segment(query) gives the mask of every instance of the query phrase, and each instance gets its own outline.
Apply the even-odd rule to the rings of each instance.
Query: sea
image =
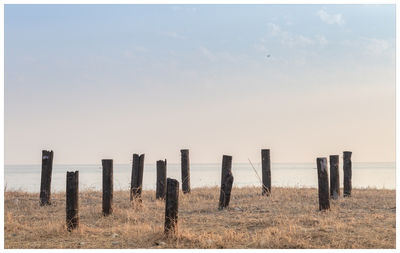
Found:
[[[396,189],[396,168],[395,163],[362,163],[352,162],[352,188]],[[271,163],[271,183],[272,187],[297,187],[295,188],[308,187],[317,188],[318,183],[316,164],[312,163]],[[79,190],[102,190],[102,168],[100,162],[99,164],[71,165],[63,165],[53,164],[51,192],[61,192],[66,190],[66,171],[79,171]],[[4,186],[6,191],[25,191],[34,193],[40,191],[41,169],[41,164],[36,165],[5,165],[4,172]],[[221,164],[190,164],[190,182],[191,188],[220,186],[221,180]],[[245,187],[250,186],[261,187],[261,163],[232,163],[232,171],[234,178],[233,187]],[[114,164],[113,168],[114,180],[113,178],[114,190],[128,190],[130,187],[131,171],[131,164]],[[144,164],[143,187],[144,190],[155,190],[156,186],[156,164]],[[181,163],[167,164],[167,177],[173,178],[181,182]],[[343,169],[340,163],[339,167],[340,181],[340,187],[343,187]]]

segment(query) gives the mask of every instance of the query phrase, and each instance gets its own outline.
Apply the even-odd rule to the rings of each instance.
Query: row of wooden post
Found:
[[[53,157],[54,153],[52,151],[42,150],[42,164],[40,198],[40,205],[50,205],[51,184]],[[145,155],[133,154],[130,193],[130,198],[131,202],[135,198],[140,201],[140,198],[142,189],[144,162]],[[112,191],[110,190],[113,186],[113,167],[112,160],[106,159],[102,160],[103,172],[103,198],[105,202],[103,204],[103,211],[106,215],[112,212],[112,208],[109,204],[110,200],[112,203]],[[232,156],[223,156],[223,164],[221,180],[221,203],[220,207],[226,205],[225,202],[229,203],[224,196],[228,194],[228,189],[232,187],[230,180],[234,180],[231,172]],[[262,159],[262,195],[269,195],[271,191],[271,170],[270,153],[269,149],[264,149],[261,151]],[[157,164],[156,199],[165,199],[167,183],[166,176],[167,160],[158,160]],[[183,194],[190,193],[190,174],[189,149],[181,149],[181,164],[182,186]]]
[[[79,170],[74,172],[67,172],[66,179],[66,220],[67,230],[71,231],[79,226]],[[179,182],[176,179],[167,178],[166,192],[165,197],[166,204],[165,215],[165,234],[175,233],[177,229],[178,215],[179,186]],[[113,165],[112,160],[102,160],[103,168],[103,194],[102,213],[106,216],[111,214],[113,210],[113,186],[112,179]]]
[[[165,199],[166,203],[165,216],[165,233],[169,233],[176,230],[177,226],[179,190],[179,182],[174,179],[166,178],[166,169],[167,161],[161,160],[157,162],[157,183],[156,198],[161,199]],[[79,223],[79,171],[67,172],[66,179],[66,219],[67,229],[70,231],[78,227]],[[102,162],[103,171],[102,192],[102,213],[106,216],[112,214],[113,208],[113,159],[104,159]],[[41,205],[50,205],[51,181],[53,155],[53,151],[42,150],[42,171],[41,180],[40,201]],[[141,196],[143,176],[144,160],[144,154],[140,155],[134,153],[132,163],[132,169],[130,195],[130,200],[136,200],[141,202]],[[183,193],[190,193],[190,173],[189,150],[185,149],[180,152],[181,154]]]
[[[328,176],[327,165],[327,157],[317,158],[318,188],[319,204],[319,210],[325,210],[330,209],[330,199],[336,200],[340,195],[339,172],[339,155],[332,155],[329,157],[330,167],[330,175]],[[352,152],[348,151],[344,151],[343,154],[343,197],[350,197],[352,188],[352,165],[351,158]],[[330,186],[329,183],[329,177],[330,176]]]
[[[157,163],[157,174],[156,199],[166,199],[165,222],[165,232],[167,233],[176,228],[178,209],[179,187],[179,182],[174,179],[166,178],[166,173],[167,161],[159,160]],[[327,164],[326,158],[317,158],[319,209],[322,210],[330,209],[329,195],[332,199],[337,199],[339,195],[339,155],[330,156],[330,182],[331,186],[329,191]],[[67,172],[66,201],[66,212],[67,226],[68,230],[76,228],[79,223],[78,192],[78,183],[79,171]],[[111,214],[113,210],[113,159],[104,159],[102,162],[103,171],[102,194],[102,213],[106,216]],[[222,162],[220,195],[218,209],[221,210],[229,206],[231,192],[233,183],[232,166],[232,156],[224,155]],[[130,201],[134,200],[141,201],[144,161],[144,154],[134,154],[132,162],[132,171],[130,193]],[[53,152],[44,150],[42,157],[42,170],[40,200],[41,205],[50,204],[50,192]],[[270,149],[261,149],[262,165],[262,195],[271,195],[271,174]],[[183,193],[190,193],[190,178],[189,149],[181,150],[182,186]],[[345,151],[343,156],[344,162],[344,197],[351,196],[351,151]]]

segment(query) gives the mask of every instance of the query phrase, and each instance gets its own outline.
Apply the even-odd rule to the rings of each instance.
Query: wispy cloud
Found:
[[[395,56],[395,40],[393,39],[383,39],[363,37],[361,37],[354,40],[344,40],[341,44],[344,46],[349,48],[353,50],[360,50],[361,53],[368,56],[373,56],[377,57],[386,56]]]
[[[184,39],[187,37],[183,35],[175,32],[162,32],[162,35],[172,38],[177,39]]]
[[[173,5],[171,8],[172,10],[176,12],[179,11],[194,12],[198,11],[197,10],[197,8],[192,6],[187,6],[177,5]]]
[[[135,53],[143,53],[148,51],[147,49],[143,47],[137,46],[132,49],[128,49],[123,51],[122,53],[123,57],[130,59],[130,58],[134,57]]]
[[[338,13],[339,14],[328,14],[325,10],[321,9],[317,12],[317,14],[324,23],[331,24],[344,25],[345,23],[344,18],[343,20],[342,14]]]
[[[205,58],[210,62],[215,63],[217,62],[223,64],[227,64],[225,63],[232,64],[243,63],[244,59],[246,59],[247,55],[248,54],[239,54],[230,52],[222,49],[220,50],[211,50],[208,48],[204,46],[200,46],[197,51]]]
[[[267,23],[268,30],[267,34],[254,44],[254,49],[262,53],[266,58],[269,62],[273,59],[279,59],[272,56],[277,55],[271,51],[277,52],[279,48],[276,47],[276,42],[278,42],[280,47],[284,50],[289,49],[294,50],[300,54],[307,52],[311,49],[316,49],[325,47],[329,43],[328,39],[324,36],[319,34],[312,36],[308,36],[301,34],[296,33],[286,30],[280,26],[274,23]]]
[[[303,46],[314,45],[317,43],[313,39],[303,35],[299,34],[294,34],[284,30],[278,25],[273,23],[269,23],[268,25],[269,31],[269,35],[278,39],[279,39],[280,43],[286,46],[292,47],[297,46]]]
[[[385,40],[373,38],[368,38],[370,39],[366,39],[366,43],[365,50],[366,48],[366,53],[370,55],[380,55],[389,49],[389,42]]]
[[[202,54],[208,59],[212,61],[216,60],[216,58],[215,54],[214,54],[209,50],[206,48],[202,46],[199,49]]]
[[[139,47],[135,47],[135,51],[138,52],[147,52],[148,50],[144,47],[143,47],[137,46]]]
[[[324,37],[326,36],[320,35],[316,35],[315,37],[319,44],[323,46],[326,46],[324,45],[328,44],[328,40]]]

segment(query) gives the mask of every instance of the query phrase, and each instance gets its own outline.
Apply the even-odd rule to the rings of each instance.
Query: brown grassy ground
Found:
[[[155,191],[143,191],[143,202],[140,207],[129,204],[129,191],[119,191],[114,193],[114,214],[108,218],[101,215],[101,192],[85,191],[80,193],[80,229],[68,233],[65,227],[65,193],[52,194],[52,206],[39,207],[39,195],[20,192],[5,192],[4,225],[5,248],[395,248],[395,190],[353,190],[351,198],[341,198],[331,202],[331,210],[327,212],[318,211],[317,189],[301,188],[274,188],[271,197],[260,196],[260,188],[233,188],[230,208],[222,211],[217,210],[219,189],[216,187],[193,189],[190,195],[180,193],[179,220],[179,230],[176,237],[169,238],[163,237],[165,202],[155,199]]]

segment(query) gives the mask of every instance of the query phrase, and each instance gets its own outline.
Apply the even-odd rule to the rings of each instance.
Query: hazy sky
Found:
[[[132,153],[146,153],[146,164],[161,159],[179,163],[181,148],[190,148],[191,162],[221,163],[223,154],[233,155],[233,162],[260,162],[261,148],[270,148],[272,162],[315,162],[316,157],[340,154],[345,150],[353,150],[353,161],[395,161],[395,5],[44,5],[5,5],[5,164],[40,164],[42,149],[52,149],[55,153],[54,162],[61,164],[99,163],[102,158],[113,158],[115,163],[130,163]]]

